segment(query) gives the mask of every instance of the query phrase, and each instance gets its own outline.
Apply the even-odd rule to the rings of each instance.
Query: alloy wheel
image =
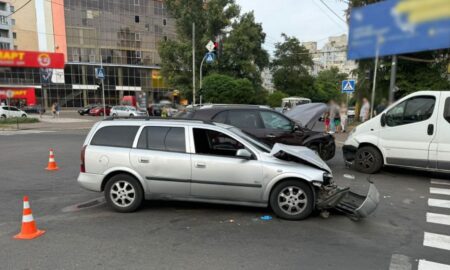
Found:
[[[375,159],[374,155],[368,151],[364,151],[360,153],[358,157],[358,164],[362,167],[367,168],[371,168],[373,165],[374,167]]]
[[[132,204],[134,201],[136,197],[136,192],[134,188],[129,182],[122,180],[120,180],[113,184],[110,191],[110,197],[113,203],[120,207],[126,207]]]
[[[283,189],[278,195],[278,204],[280,209],[285,213],[289,215],[298,215],[304,211],[308,203],[306,194],[302,189],[296,186],[288,186]]]

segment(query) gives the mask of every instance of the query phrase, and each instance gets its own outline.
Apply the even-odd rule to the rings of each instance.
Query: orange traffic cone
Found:
[[[53,149],[50,149],[49,152],[49,158],[48,165],[46,169],[47,170],[51,171],[55,171],[59,169],[54,158],[54,154]]]
[[[33,239],[42,235],[46,232],[42,230],[38,230],[36,224],[34,220],[30,206],[29,201],[27,196],[24,196],[23,201],[23,213],[21,231],[21,232],[13,237],[16,239]]]

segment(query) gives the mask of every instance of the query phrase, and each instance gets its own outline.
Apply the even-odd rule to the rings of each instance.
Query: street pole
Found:
[[[192,72],[193,80],[192,78],[193,90],[193,101],[192,103],[194,107],[196,103],[196,98],[195,79],[195,22],[193,22],[192,25]]]
[[[106,111],[105,99],[104,84],[104,78],[102,78],[101,81],[102,94],[103,110],[103,117],[105,120],[107,112]],[[101,69],[102,70],[103,70],[102,57],[101,53],[100,55]]]
[[[388,100],[389,104],[392,104],[394,101],[394,91],[396,79],[397,65],[397,55],[393,55],[392,57],[391,72],[390,82],[389,95]]]
[[[379,49],[380,39],[378,36],[377,40],[376,53],[375,64],[373,80],[372,87],[371,104],[370,111],[370,115],[369,119],[371,119],[373,116],[374,106],[375,96],[376,82],[377,72],[379,57]]]
[[[206,53],[202,60],[200,66],[199,81],[199,88],[201,91],[202,87],[202,83],[203,71],[202,73],[203,64],[206,58]]]

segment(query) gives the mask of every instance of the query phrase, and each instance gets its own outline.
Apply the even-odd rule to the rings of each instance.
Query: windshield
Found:
[[[253,146],[259,150],[268,153],[270,153],[271,149],[272,148],[264,143],[263,143],[252,136],[246,133],[245,134],[242,130],[232,127],[234,128],[229,128],[229,130],[239,136],[244,139]]]

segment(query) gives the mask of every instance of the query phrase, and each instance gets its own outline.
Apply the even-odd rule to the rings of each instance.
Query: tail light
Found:
[[[85,145],[82,147],[81,154],[81,160],[80,171],[81,173],[85,173],[86,172],[85,165],[85,153],[87,145]]]

